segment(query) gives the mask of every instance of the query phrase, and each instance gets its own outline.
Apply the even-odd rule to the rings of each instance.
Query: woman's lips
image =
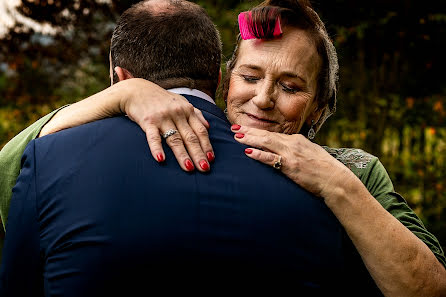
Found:
[[[254,128],[265,129],[269,130],[276,125],[277,125],[277,122],[264,118],[252,114],[246,113],[245,113],[247,120],[246,124],[249,126]]]
[[[252,119],[258,121],[266,123],[274,124],[278,122],[276,122],[265,118],[260,117],[247,113],[246,114],[247,116]]]

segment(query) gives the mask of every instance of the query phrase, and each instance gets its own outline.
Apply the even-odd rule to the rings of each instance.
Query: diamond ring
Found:
[[[166,139],[171,136],[178,132],[179,131],[174,129],[170,129],[168,130],[164,133],[162,135],[164,139]]]

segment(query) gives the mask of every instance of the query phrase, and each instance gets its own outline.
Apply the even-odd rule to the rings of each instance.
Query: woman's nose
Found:
[[[252,100],[255,105],[260,109],[271,109],[274,107],[275,103],[275,93],[274,82],[263,79],[263,80],[257,83],[257,86],[256,93]]]

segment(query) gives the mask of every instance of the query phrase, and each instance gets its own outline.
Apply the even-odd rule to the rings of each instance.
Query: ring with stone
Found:
[[[278,170],[280,170],[282,166],[281,159],[283,158],[279,155],[278,154],[278,159],[273,165],[274,168]]]
[[[164,133],[162,135],[164,139],[166,139],[171,136],[178,132],[179,131],[174,129],[170,129],[168,130]]]

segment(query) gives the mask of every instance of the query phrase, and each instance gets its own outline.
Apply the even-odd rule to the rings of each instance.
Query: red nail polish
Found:
[[[209,170],[209,165],[205,160],[201,160],[199,163],[201,168],[206,171]]]
[[[244,134],[240,133],[236,133],[235,136],[235,137],[240,139],[244,137]]]
[[[231,129],[236,131],[240,129],[242,127],[239,125],[235,124],[231,126]]]
[[[156,155],[158,162],[163,162],[164,161],[164,157],[162,153],[159,153]]]
[[[209,162],[210,162],[214,161],[215,157],[213,153],[214,152],[209,152],[205,155],[207,155],[207,158]]]
[[[248,148],[246,148],[245,151],[246,154],[250,154],[254,151],[252,149]]]
[[[186,169],[189,171],[190,171],[194,170],[194,166],[190,159],[186,159],[185,164]]]

